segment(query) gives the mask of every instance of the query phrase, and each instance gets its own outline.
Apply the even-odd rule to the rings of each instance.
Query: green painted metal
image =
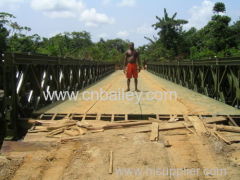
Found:
[[[4,103],[4,94],[2,90],[0,90],[0,149],[4,138],[6,134],[6,128],[4,114],[3,101]]]
[[[0,58],[0,149],[4,138],[6,134],[6,128],[4,114],[4,98],[3,83],[3,63],[1,55]]]
[[[65,91],[76,92],[98,81],[115,70],[115,64],[86,60],[82,59],[82,60],[67,58],[52,57],[43,55],[34,55],[18,54],[4,54],[3,74],[4,104],[4,112],[5,116],[4,121],[6,125],[6,129],[7,139],[14,139],[21,136],[19,129],[19,119],[30,117],[33,112],[39,109],[57,101],[56,99],[46,101],[43,96],[43,92],[50,91]]]
[[[148,70],[153,73],[163,78],[188,88],[205,95],[225,103],[237,108],[240,108],[240,56],[235,58],[223,58],[203,60],[193,61],[180,61],[158,62],[152,62],[147,64]]]

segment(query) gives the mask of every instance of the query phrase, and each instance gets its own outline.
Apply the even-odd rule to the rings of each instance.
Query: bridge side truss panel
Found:
[[[18,119],[28,117],[35,111],[57,101],[56,98],[45,100],[47,92],[58,92],[63,91],[76,92],[100,80],[115,70],[115,64],[84,60],[79,60],[64,58],[44,56],[36,56],[20,54],[6,54],[4,58],[3,73],[4,105],[4,112],[5,116],[4,121],[6,133],[11,139],[21,136],[19,129]]]
[[[186,63],[186,62],[181,63],[177,62],[167,63],[149,63],[147,67],[149,71],[163,78],[190,89],[232,106],[240,109],[240,60],[238,61],[234,61],[234,63],[229,62],[219,63],[215,61],[211,62],[212,61],[206,62],[196,63],[190,62]]]

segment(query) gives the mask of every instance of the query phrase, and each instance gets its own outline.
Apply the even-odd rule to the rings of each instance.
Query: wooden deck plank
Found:
[[[158,141],[159,135],[159,124],[155,122],[153,122],[152,125],[152,130],[150,136],[150,140],[153,141]]]
[[[191,122],[195,129],[197,134],[200,136],[201,136],[207,133],[208,132],[203,122],[199,117],[195,116],[188,116],[189,121]]]

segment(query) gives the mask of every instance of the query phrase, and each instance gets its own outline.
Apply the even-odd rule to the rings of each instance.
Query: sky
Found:
[[[188,29],[193,26],[198,29],[207,24],[213,14],[212,10],[214,3],[219,1],[211,0],[0,0],[0,12],[7,12],[17,16],[16,20],[20,25],[29,27],[33,30],[29,34],[34,34],[36,33],[43,37],[50,37],[62,32],[85,31],[91,32],[92,40],[95,42],[99,41],[100,37],[106,40],[109,39],[120,38],[132,41],[138,46],[148,43],[144,36],[152,38],[152,37],[157,35],[157,31],[154,30],[151,25],[157,22],[156,16],[163,17],[163,9],[166,8],[169,14],[172,15],[176,12],[178,13],[177,18],[187,20],[190,22],[183,28]],[[232,22],[240,19],[240,0],[221,0],[225,3],[227,11],[226,14],[232,18]]]

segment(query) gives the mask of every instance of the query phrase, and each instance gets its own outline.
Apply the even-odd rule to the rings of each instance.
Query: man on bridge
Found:
[[[135,50],[134,45],[134,43],[130,43],[129,45],[129,49],[127,50],[125,54],[124,67],[124,73],[126,73],[127,81],[127,90],[125,91],[130,91],[130,81],[132,77],[134,78],[135,86],[135,91],[139,92],[138,87],[137,89],[138,81],[138,71],[139,73],[141,69],[140,62],[139,53]]]

